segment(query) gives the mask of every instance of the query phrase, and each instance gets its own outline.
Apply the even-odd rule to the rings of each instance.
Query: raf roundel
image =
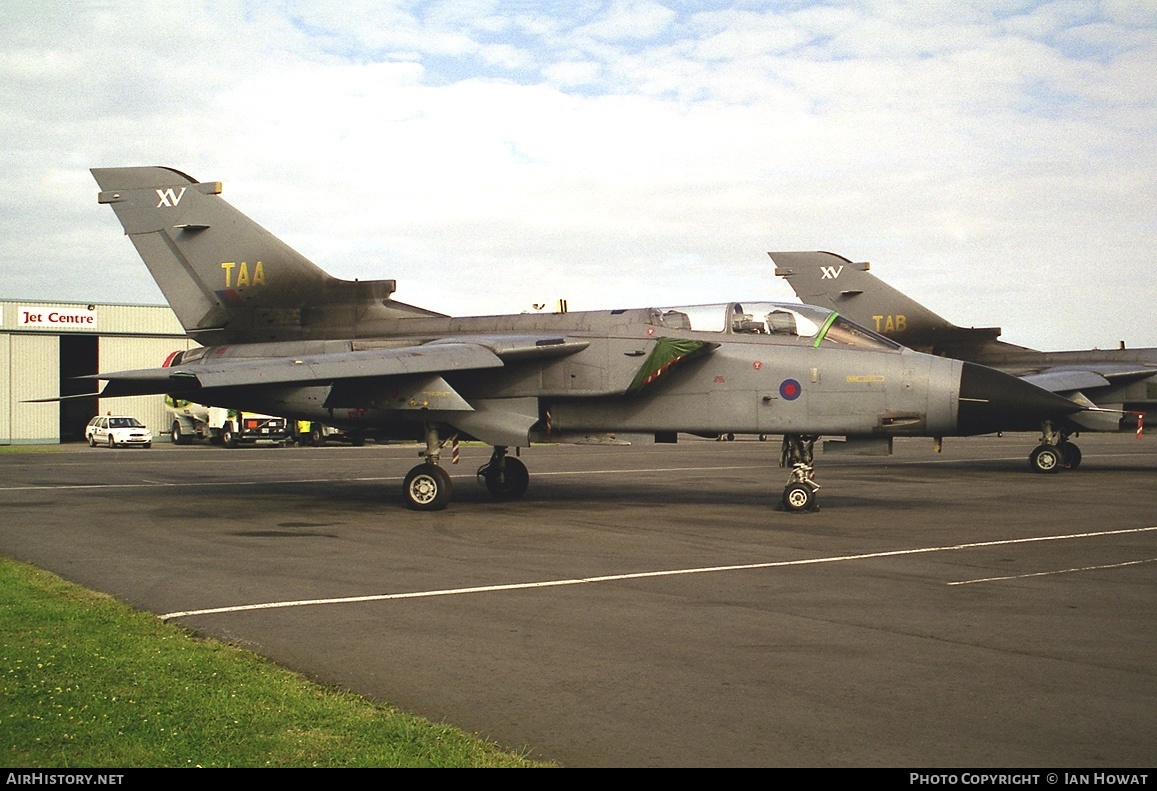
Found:
[[[779,391],[782,398],[789,401],[797,399],[802,394],[802,387],[799,382],[793,379],[786,379],[780,384]]]

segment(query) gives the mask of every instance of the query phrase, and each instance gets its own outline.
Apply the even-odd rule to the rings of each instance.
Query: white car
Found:
[[[153,437],[150,431],[134,417],[122,416],[98,416],[91,419],[84,431],[90,446],[94,447],[103,444],[111,448],[119,446],[138,446],[147,448],[151,447]]]

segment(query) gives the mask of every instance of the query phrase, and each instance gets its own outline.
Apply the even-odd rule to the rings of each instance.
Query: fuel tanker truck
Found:
[[[166,395],[164,401],[166,408],[171,414],[170,436],[174,445],[184,445],[192,443],[196,439],[208,439],[211,443],[223,445],[228,448],[235,448],[243,444],[255,444],[264,440],[282,447],[290,436],[290,426],[284,418],[203,405]]]

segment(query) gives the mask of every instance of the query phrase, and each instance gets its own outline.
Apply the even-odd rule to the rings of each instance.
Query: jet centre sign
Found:
[[[97,313],[95,309],[82,308],[78,307],[60,308],[41,306],[18,306],[17,326],[28,328],[46,328],[59,330],[78,329],[97,329]]]

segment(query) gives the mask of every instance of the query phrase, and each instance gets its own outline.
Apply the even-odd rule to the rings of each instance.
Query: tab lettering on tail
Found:
[[[837,279],[844,269],[844,265],[837,266],[821,266],[820,268],[822,275],[822,279]]]
[[[873,315],[872,317],[875,323],[875,331],[882,334],[890,336],[894,333],[899,333],[904,332],[907,328],[907,319],[905,315],[901,314],[893,315]]]

